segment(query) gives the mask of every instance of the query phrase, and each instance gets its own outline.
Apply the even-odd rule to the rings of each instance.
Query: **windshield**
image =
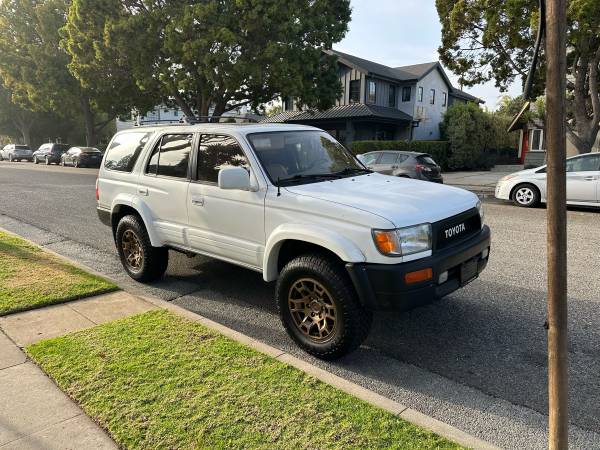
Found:
[[[369,172],[340,144],[327,133],[319,131],[287,131],[283,132],[255,133],[247,136],[259,160],[273,183],[289,184],[293,182],[300,183],[321,181],[327,178],[334,178],[348,176],[362,172]]]

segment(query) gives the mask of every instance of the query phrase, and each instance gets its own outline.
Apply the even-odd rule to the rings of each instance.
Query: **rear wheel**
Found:
[[[297,257],[284,267],[277,282],[276,293],[276,301],[281,319],[286,330],[292,339],[305,351],[321,359],[336,359],[357,349],[367,336],[371,326],[372,314],[360,305],[354,287],[340,262],[330,257],[316,253]]]
[[[46,165],[50,165],[50,161],[48,157],[49,156],[45,156],[45,163]]]
[[[512,196],[512,200],[517,206],[530,208],[537,206],[540,202],[540,193],[537,187],[533,185],[529,184],[523,184],[517,186],[513,191]]]
[[[77,159],[73,159],[73,167],[77,168],[80,167],[79,161]]]
[[[9,154],[8,160],[10,161],[8,162],[13,162],[13,158],[12,154]]]
[[[168,250],[163,247],[153,247],[147,232],[143,223],[139,217],[134,215],[129,215],[122,218],[117,227],[115,239],[118,252],[123,266],[131,278],[141,282],[146,282],[156,280],[162,277],[168,266]]]

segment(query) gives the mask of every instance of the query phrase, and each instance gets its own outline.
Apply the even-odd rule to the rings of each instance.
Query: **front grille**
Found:
[[[465,212],[432,224],[433,240],[433,250],[440,250],[450,247],[466,240],[478,233],[481,229],[481,219],[477,207]]]

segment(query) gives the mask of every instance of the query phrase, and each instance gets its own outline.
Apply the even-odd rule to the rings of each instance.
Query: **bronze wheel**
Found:
[[[143,261],[143,249],[141,245],[140,240],[136,234],[131,229],[124,231],[121,242],[123,254],[125,258],[125,261],[129,269],[134,272],[139,272],[141,269]]]
[[[337,309],[332,296],[326,288],[320,283],[314,279],[310,278],[302,278],[297,281],[291,286],[288,296],[288,305],[295,325],[302,334],[314,342],[319,343],[326,341],[330,338],[335,331],[337,320]]]

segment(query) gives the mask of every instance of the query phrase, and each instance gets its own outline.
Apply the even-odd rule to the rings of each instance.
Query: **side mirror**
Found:
[[[243,190],[247,191],[251,190],[250,174],[244,167],[226,167],[219,170],[218,177],[218,184],[219,188],[229,190]]]

